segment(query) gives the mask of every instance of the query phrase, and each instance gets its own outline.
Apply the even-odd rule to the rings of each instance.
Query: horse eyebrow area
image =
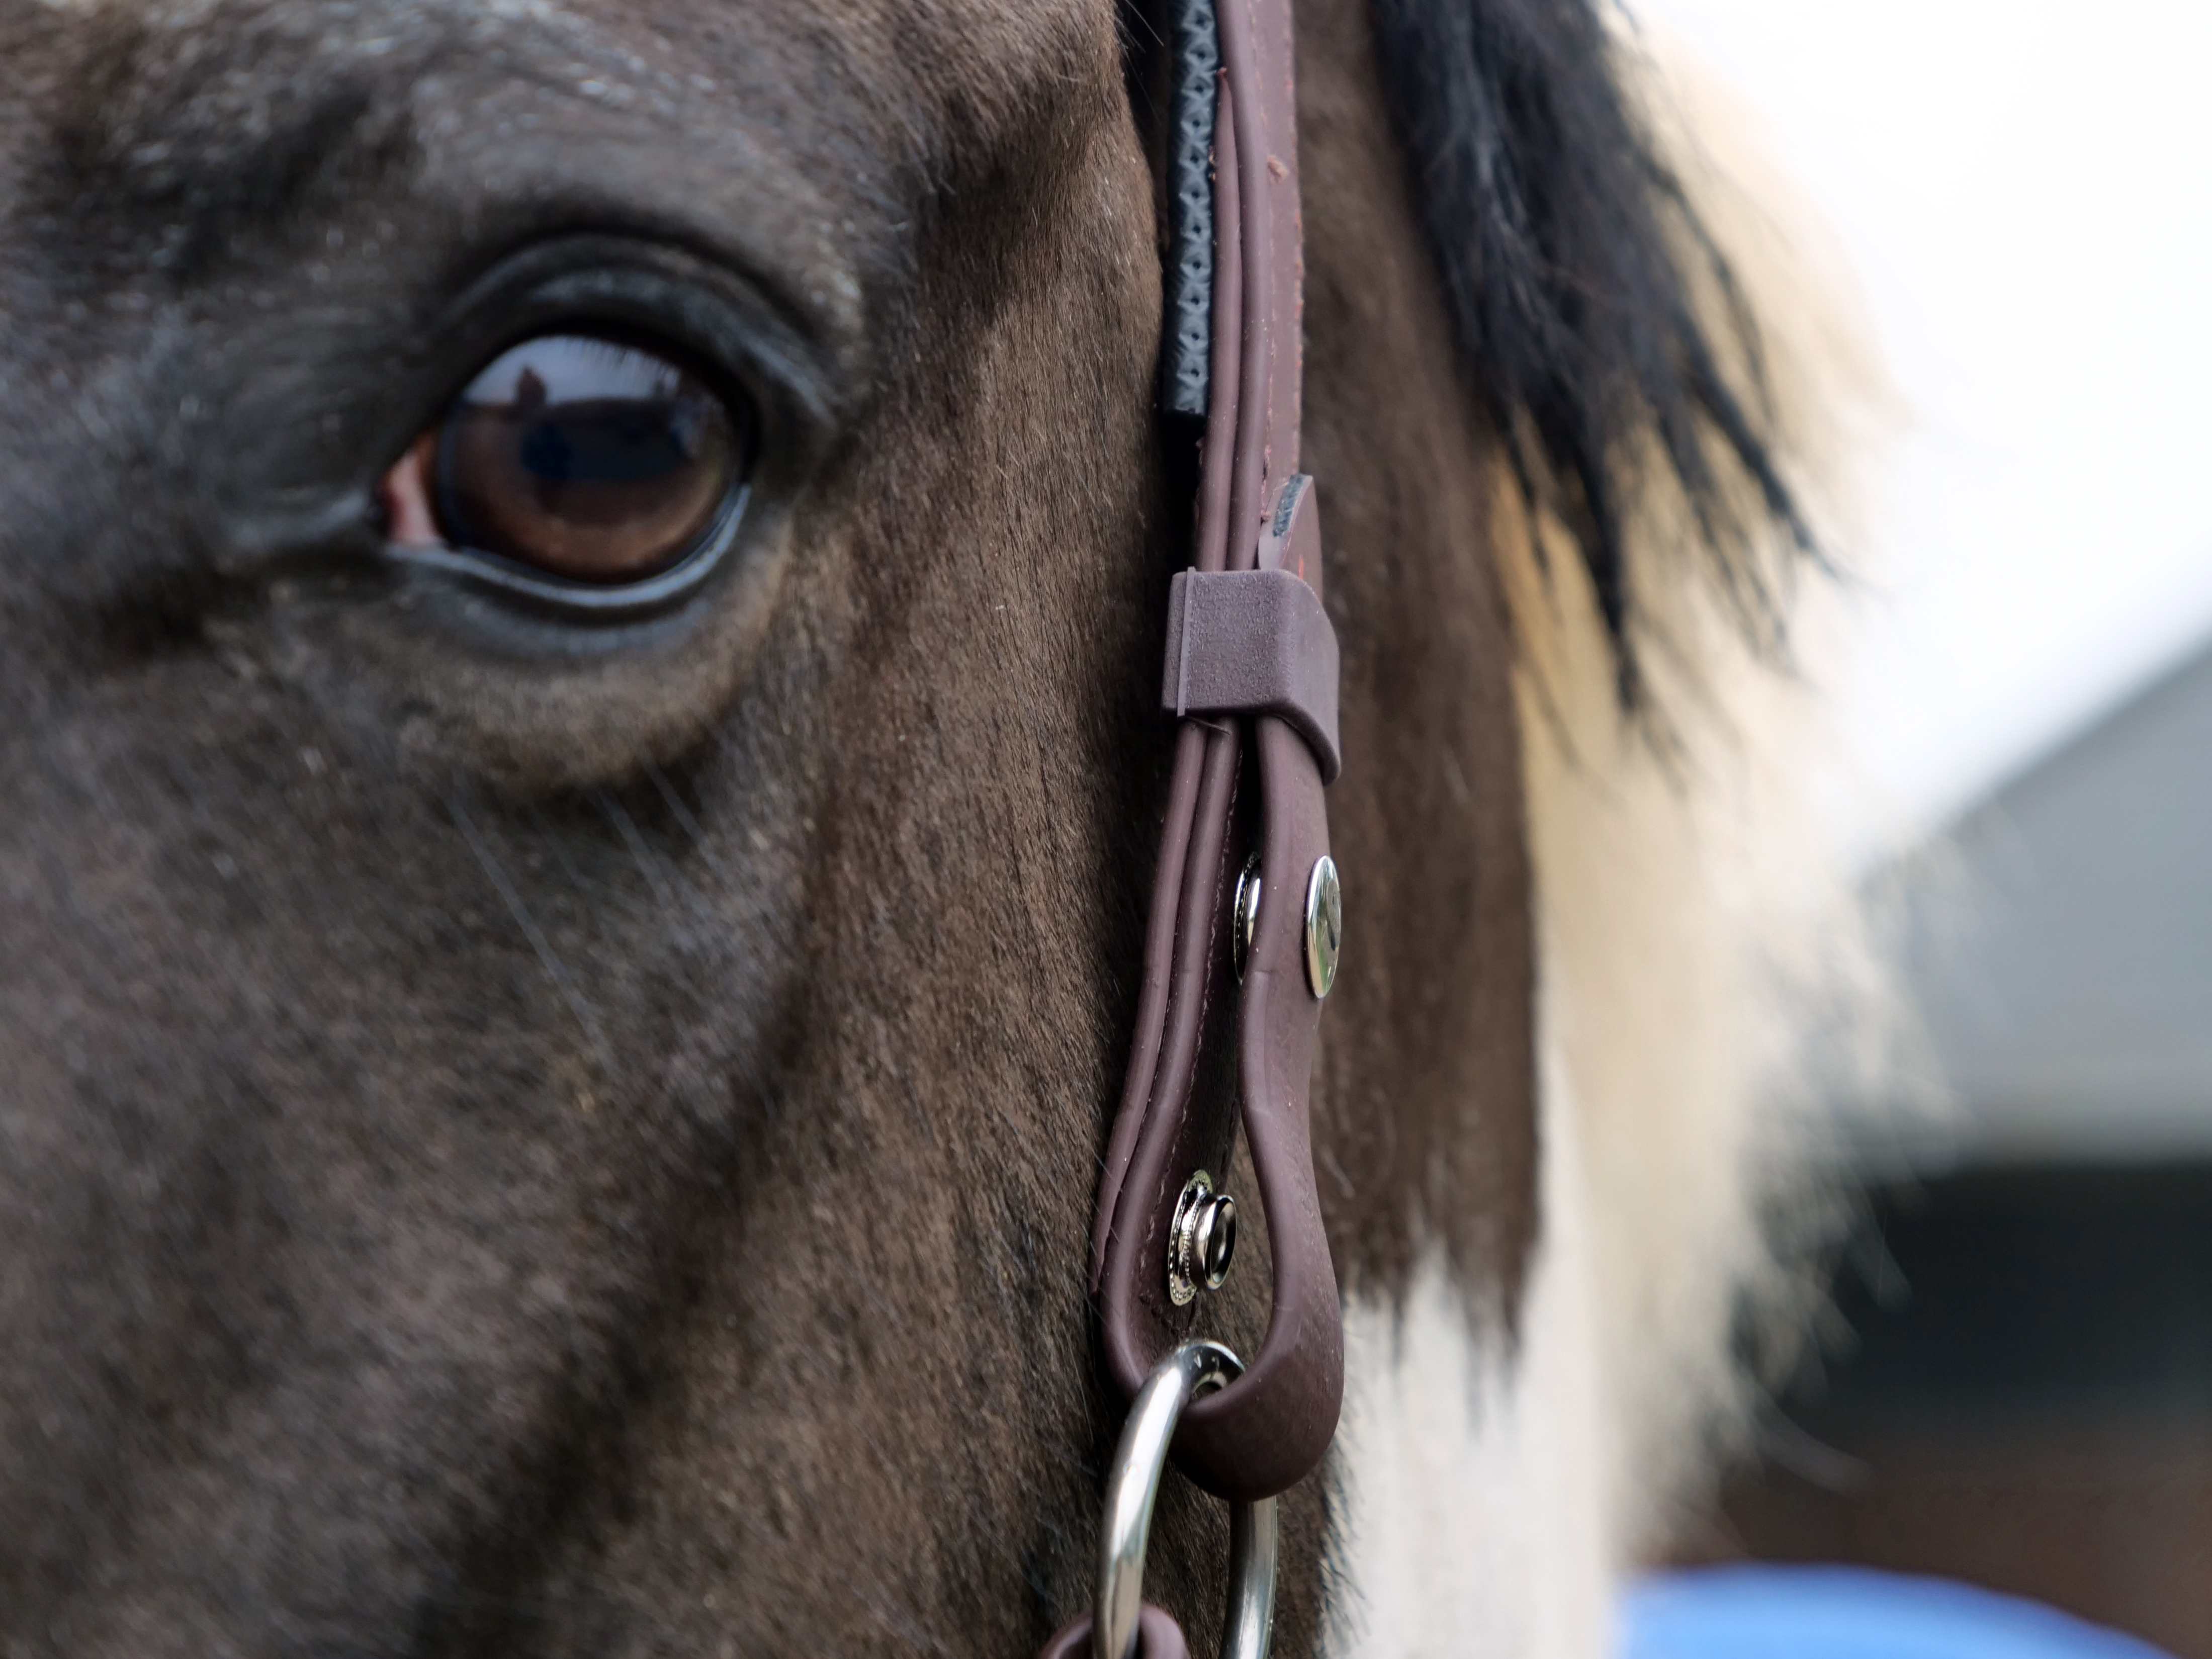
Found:
[[[690,230],[754,267],[807,272],[810,294],[852,293],[850,276],[823,282],[814,273],[902,264],[900,248],[828,246],[825,227],[895,241],[911,214],[877,146],[853,130],[853,112],[795,102],[777,63],[810,47],[777,37],[765,18],[707,59],[652,33],[631,9],[610,4],[602,14],[461,3],[315,6],[268,0],[233,0],[210,8],[102,8],[47,34],[47,71],[20,77],[43,117],[21,179],[36,240],[54,239],[64,284],[163,274],[178,284],[202,279],[249,246],[380,200],[397,212],[419,209],[479,227],[536,201],[557,212],[555,180],[586,216],[595,202]]]
[[[146,14],[120,19],[102,12],[84,26],[46,124],[49,143],[32,190],[46,198],[51,218],[79,222],[161,220],[168,246],[158,265],[194,267],[235,238],[281,228],[322,192],[357,185],[415,159],[419,143],[411,91],[433,54],[421,46],[374,52],[371,43],[301,49],[301,42],[178,40]]]

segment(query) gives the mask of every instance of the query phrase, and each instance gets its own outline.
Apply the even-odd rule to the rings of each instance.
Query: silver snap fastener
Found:
[[[1331,858],[1325,854],[1314,864],[1307,888],[1304,916],[1305,958],[1309,983],[1316,1000],[1327,997],[1336,976],[1343,922],[1340,889],[1337,870]]]
[[[1255,852],[1247,862],[1238,877],[1232,901],[1231,929],[1232,959],[1237,977],[1242,981],[1257,923],[1261,893],[1261,858]]]
[[[1200,1170],[1193,1175],[1180,1195],[1171,1222],[1168,1260],[1168,1290],[1173,1305],[1188,1305],[1200,1287],[1216,1291],[1226,1279],[1235,1253],[1237,1231],[1235,1200],[1224,1193],[1215,1193],[1209,1173]]]

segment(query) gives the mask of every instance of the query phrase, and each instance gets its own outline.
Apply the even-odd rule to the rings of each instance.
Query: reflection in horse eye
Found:
[[[690,370],[648,350],[587,337],[557,334],[528,341],[507,351],[483,370],[386,477],[384,493],[395,542],[433,541],[497,556],[568,580],[611,584],[636,581],[673,566],[698,547],[743,480],[755,439],[750,421]]]

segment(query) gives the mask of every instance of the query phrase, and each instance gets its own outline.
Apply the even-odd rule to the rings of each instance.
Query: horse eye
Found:
[[[395,543],[435,544],[490,555],[571,582],[610,586],[637,581],[670,568],[701,546],[744,482],[757,435],[750,410],[734,407],[692,370],[650,349],[581,335],[546,335],[514,346],[485,367],[384,478],[383,494]]]

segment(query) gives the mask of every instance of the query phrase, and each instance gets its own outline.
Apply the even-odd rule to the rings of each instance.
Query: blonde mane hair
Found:
[[[1715,578],[1692,506],[1662,455],[1638,468],[1632,522],[1643,707],[1623,709],[1616,648],[1571,538],[1498,469],[1496,536],[1520,654],[1516,674],[1537,920],[1542,1238],[1518,1332],[1468,1328],[1438,1267],[1396,1321],[1379,1308],[1352,1310],[1356,1384],[1347,1411],[1336,1563],[1352,1594],[1334,1620],[1332,1652],[1589,1655],[1608,1651],[1614,1582],[1696,1532],[1726,1458],[1744,1447],[1769,1363],[1792,1354],[1821,1295],[1815,1269],[1849,1206],[1825,1151],[1824,1109],[1837,1068],[1877,1068],[1888,1046],[1890,1006],[1845,861],[1820,807],[1850,779],[1832,704],[1848,638],[1863,458],[1893,414],[1848,276],[1823,228],[1765,159],[1754,124],[1678,52],[1642,35],[1619,40],[1645,121],[1726,260],[1769,354],[1759,370],[1785,476],[1841,571],[1807,570],[1771,520],[1745,550],[1778,605],[1747,615],[1745,586]]]
[[[1748,1316],[1770,1357],[1790,1350],[1815,1290],[1802,1271],[1836,1215],[1822,1115],[1835,1067],[1880,1066],[1891,1013],[1851,878],[1820,803],[1854,786],[1832,701],[1846,659],[1865,457],[1891,410],[1847,271],[1822,225],[1772,165],[1753,118],[1677,46],[1647,35],[1622,42],[1648,124],[1727,258],[1769,348],[1762,374],[1788,480],[1843,568],[1823,575],[1796,564],[1771,525],[1750,550],[1782,605],[1771,640],[1693,553],[1698,530],[1670,470],[1646,465],[1637,508],[1651,716],[1625,720],[1614,698],[1611,658],[1581,566],[1505,492],[1499,510],[1517,521],[1499,538],[1523,657],[1518,674],[1541,962],[1540,1024],[1558,1160],[1547,1182],[1578,1212],[1586,1242],[1604,1414],[1619,1427],[1606,1504],[1622,1560],[1662,1549],[1697,1512],[1719,1455],[1736,1449],[1759,1383],[1731,1334]]]

